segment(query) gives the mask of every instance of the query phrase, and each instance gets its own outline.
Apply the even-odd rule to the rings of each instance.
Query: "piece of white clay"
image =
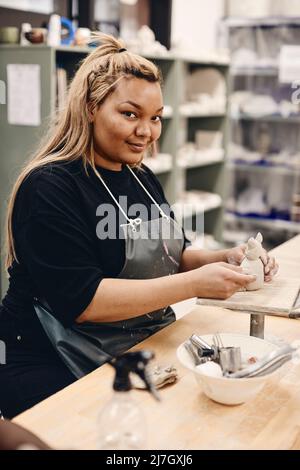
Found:
[[[241,264],[244,272],[248,274],[256,275],[256,280],[246,286],[246,290],[257,290],[262,288],[264,284],[264,266],[261,257],[265,253],[262,245],[263,238],[260,232],[259,232],[254,240],[253,236],[248,240],[246,249],[245,253],[245,257]]]
[[[208,361],[195,367],[195,369],[205,375],[215,377],[223,377],[222,369],[221,369],[220,365],[212,361]]]
[[[166,385],[177,381],[178,377],[178,373],[176,368],[172,365],[165,366],[161,366],[157,365],[157,366],[148,369],[148,377],[156,389],[162,388]],[[131,382],[134,388],[140,389],[144,389],[145,385],[141,378],[135,374],[131,374],[130,377]]]

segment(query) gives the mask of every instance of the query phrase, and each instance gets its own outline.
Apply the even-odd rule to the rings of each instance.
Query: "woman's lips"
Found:
[[[146,147],[146,145],[142,144],[136,144],[127,142],[127,144],[133,152],[138,153],[140,153],[144,151]]]

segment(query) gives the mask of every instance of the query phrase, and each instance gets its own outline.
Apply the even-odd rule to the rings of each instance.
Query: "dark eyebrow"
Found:
[[[143,108],[138,104],[132,101],[128,100],[129,101],[126,101],[119,104],[129,104],[135,107],[140,110]],[[159,108],[156,112],[159,112],[163,110],[163,107]]]

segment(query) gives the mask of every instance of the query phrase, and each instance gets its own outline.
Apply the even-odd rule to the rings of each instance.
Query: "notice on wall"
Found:
[[[36,64],[7,64],[7,96],[8,118],[8,123],[14,125],[35,126],[39,126],[41,122],[41,94],[40,71],[40,65]]]
[[[296,81],[300,81],[300,46],[296,45],[286,45],[281,47],[279,57],[279,83],[288,83],[290,84]]]
[[[53,0],[39,0],[38,2],[35,0],[0,0],[0,7],[5,7],[10,9],[14,9],[21,10],[28,12],[35,12],[49,14],[54,11]]]

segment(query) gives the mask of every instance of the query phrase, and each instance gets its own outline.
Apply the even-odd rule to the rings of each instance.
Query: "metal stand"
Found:
[[[264,334],[265,318],[264,314],[251,314],[250,317],[250,336],[258,337],[259,338],[264,339]]]

